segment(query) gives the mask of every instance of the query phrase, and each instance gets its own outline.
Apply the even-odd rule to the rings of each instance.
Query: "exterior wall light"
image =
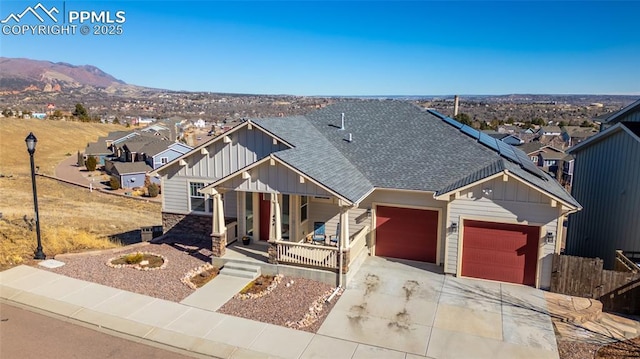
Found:
[[[452,222],[450,228],[450,232],[453,233],[457,233],[458,231],[458,223],[454,222]]]
[[[545,244],[550,244],[554,242],[554,234],[551,232],[547,232],[546,236],[545,237]]]

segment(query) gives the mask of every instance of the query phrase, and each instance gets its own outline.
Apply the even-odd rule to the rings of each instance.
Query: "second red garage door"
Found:
[[[382,206],[376,206],[376,256],[382,256],[405,259],[435,263],[437,247],[438,211]]]
[[[536,268],[538,253],[539,227],[510,224],[464,220],[462,263],[462,276],[464,276],[535,286]]]

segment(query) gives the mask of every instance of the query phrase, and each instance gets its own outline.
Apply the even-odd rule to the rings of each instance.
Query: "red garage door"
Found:
[[[376,255],[435,263],[436,259],[438,219],[438,212],[434,211],[394,207],[378,206],[376,210]]]
[[[464,224],[462,260],[462,275],[464,276],[530,285],[535,285],[536,268],[539,236],[539,227],[465,220]]]

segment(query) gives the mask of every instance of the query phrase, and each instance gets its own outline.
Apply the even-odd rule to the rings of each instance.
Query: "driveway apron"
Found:
[[[548,314],[543,292],[531,287],[442,275],[441,267],[425,263],[375,257],[369,257],[349,284],[318,332],[322,335],[434,358],[510,358],[519,357],[558,358],[554,330]]]

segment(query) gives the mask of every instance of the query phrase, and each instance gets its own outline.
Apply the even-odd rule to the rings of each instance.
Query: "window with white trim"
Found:
[[[306,196],[301,196],[300,214],[300,222],[303,222],[307,220],[308,218],[308,197]]]
[[[205,187],[205,183],[201,182],[190,182],[189,186],[190,188],[190,210],[196,212],[207,212],[207,205],[205,195],[199,192],[199,190]]]

